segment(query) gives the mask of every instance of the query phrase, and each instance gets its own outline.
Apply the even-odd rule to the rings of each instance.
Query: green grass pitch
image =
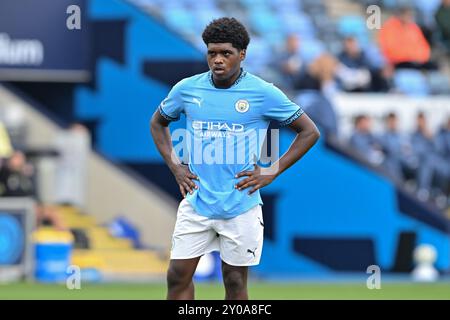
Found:
[[[429,284],[411,283],[383,283],[380,289],[369,290],[364,283],[306,283],[302,282],[290,283],[269,283],[258,282],[249,284],[249,293],[250,299],[266,299],[275,300],[280,299],[284,300],[317,299],[369,299],[450,299],[450,282],[442,282]],[[11,299],[45,299],[57,300],[62,299],[98,299],[102,300],[117,299],[131,299],[135,300],[146,299],[164,299],[166,292],[165,284],[161,283],[155,284],[134,284],[116,283],[82,284],[81,289],[69,290],[63,285],[28,283],[13,283],[11,284],[0,284],[0,300]],[[224,290],[222,285],[218,283],[202,283],[196,285],[196,299],[224,299]]]

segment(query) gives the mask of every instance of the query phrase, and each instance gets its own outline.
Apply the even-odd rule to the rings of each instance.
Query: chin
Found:
[[[222,74],[220,75],[214,74],[214,77],[219,80],[223,81],[227,80],[231,78],[231,75],[229,74]]]

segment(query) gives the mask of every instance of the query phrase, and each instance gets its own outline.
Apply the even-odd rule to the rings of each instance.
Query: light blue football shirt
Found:
[[[230,88],[223,89],[214,87],[211,72],[202,73],[182,80],[174,86],[159,107],[160,114],[169,121],[179,120],[181,112],[185,114],[187,128],[180,133],[179,129],[172,132],[172,141],[183,141],[183,145],[174,143],[174,151],[187,151],[190,171],[199,177],[199,181],[194,181],[199,187],[192,194],[188,194],[186,198],[198,214],[215,219],[229,219],[243,213],[257,205],[263,205],[259,190],[248,196],[251,187],[240,191],[234,188],[236,184],[247,177],[235,178],[236,174],[245,170],[254,170],[254,163],[261,157],[261,151],[270,121],[275,120],[282,126],[289,124],[303,114],[303,110],[275,86],[241,69],[241,75]]]

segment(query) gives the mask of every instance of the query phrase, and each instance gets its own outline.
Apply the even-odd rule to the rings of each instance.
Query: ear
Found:
[[[246,55],[246,49],[242,49],[240,52],[240,61],[243,61],[245,59]]]

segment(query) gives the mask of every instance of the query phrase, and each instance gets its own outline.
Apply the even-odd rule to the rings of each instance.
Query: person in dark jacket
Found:
[[[450,0],[442,0],[442,2],[435,14],[436,24],[440,33],[440,35],[442,42],[446,48],[447,49],[447,53],[450,53]]]

